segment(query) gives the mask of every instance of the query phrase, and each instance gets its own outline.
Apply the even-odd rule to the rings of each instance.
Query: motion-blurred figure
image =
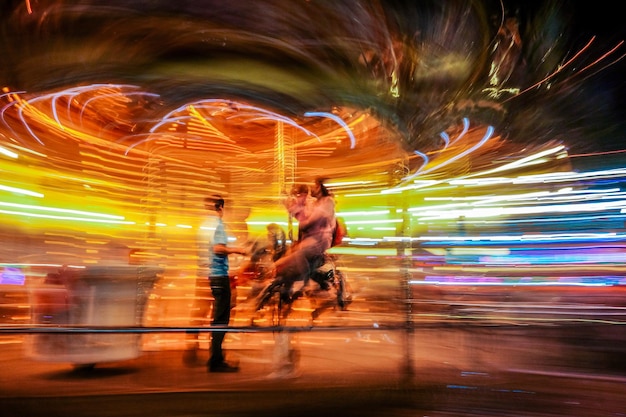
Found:
[[[267,236],[269,245],[268,249],[271,251],[272,259],[275,263],[279,259],[284,256],[287,251],[287,247],[286,236],[285,232],[277,223],[272,223],[267,226]]]
[[[296,194],[286,205],[291,215],[299,221],[298,241],[291,249],[287,255],[279,259],[275,265],[275,278],[274,285],[282,285],[281,297],[285,300],[292,299],[291,290],[295,281],[304,281],[303,289],[315,270],[324,264],[325,260],[324,253],[331,247],[334,227],[336,222],[335,217],[335,204],[333,196],[325,186],[323,178],[317,178],[309,193],[314,198],[307,199],[306,188],[302,186],[295,187]],[[264,295],[270,295],[263,293],[258,304],[259,309],[265,302]],[[294,294],[292,298],[296,298],[301,294]]]
[[[211,324],[215,326],[228,326],[231,312],[231,290],[228,255],[233,254],[246,254],[247,250],[237,247],[228,247],[225,226],[222,220],[225,201],[220,195],[214,195],[204,199],[205,207],[209,214],[201,226],[198,238],[199,259],[200,267],[208,269],[208,279],[199,278],[197,282],[196,296],[194,302],[191,322],[192,326],[200,326],[206,317],[210,307],[207,288],[209,288],[213,297],[213,318]],[[208,371],[213,372],[236,372],[239,368],[226,362],[223,351],[222,346],[226,331],[218,331],[211,334],[210,358],[207,363]],[[185,363],[192,364],[197,363],[198,335],[195,333],[188,338],[188,345],[183,357]]]
[[[288,250],[285,231],[276,223],[270,223],[267,227],[267,235],[252,243],[250,251],[250,257],[242,263],[237,274],[237,286],[250,286],[250,288],[247,299],[252,300],[258,296],[267,283],[269,279],[273,278],[274,262],[282,257]]]
[[[324,253],[331,247],[333,230],[335,223],[335,205],[334,198],[323,183],[323,179],[317,178],[310,192],[312,199],[306,200],[304,208],[293,215],[299,221],[298,232],[298,241],[293,250],[286,256],[276,262],[276,276],[293,283],[293,281],[302,280],[306,283],[312,272],[324,263]],[[300,209],[298,204],[295,209]]]
[[[307,215],[308,206],[311,202],[310,191],[310,187],[306,184],[294,184],[289,197],[284,202],[285,207],[287,210],[291,219],[295,219],[300,223],[304,221]],[[302,239],[301,234],[302,230],[299,226],[298,237],[294,240],[294,245]]]

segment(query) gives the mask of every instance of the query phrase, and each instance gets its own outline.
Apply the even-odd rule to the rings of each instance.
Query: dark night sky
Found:
[[[615,124],[614,135],[597,144],[600,150],[620,150],[626,148],[626,80],[624,76],[626,72],[626,59],[622,59],[595,76],[591,81],[592,85],[597,88],[599,93],[608,100],[613,112],[611,119]],[[582,2],[581,9],[577,9],[576,24],[579,25],[581,35],[586,38],[594,34],[598,36],[599,44],[608,50],[626,39],[626,32],[623,15],[616,8],[618,3],[601,0],[593,2]],[[626,48],[622,45],[619,52],[615,54],[615,58],[623,56],[626,52]]]
[[[588,148],[596,149],[598,153],[595,157],[579,158],[572,158],[573,165],[581,170],[605,168],[615,168],[623,165],[626,156],[626,152],[619,152],[626,150],[626,58],[625,57],[589,79],[589,88],[594,90],[598,96],[601,103],[607,103],[609,110],[607,114],[600,118],[599,124],[608,119],[612,125],[608,135],[599,135],[594,139],[595,143],[591,146],[585,146],[575,143],[570,145],[570,155],[575,155],[580,149],[580,154],[595,153]],[[568,1],[562,2],[570,7],[574,17],[572,30],[578,45],[582,45],[595,35],[600,49],[608,50],[626,40],[626,27],[623,14],[618,9],[620,3],[607,0],[597,0],[595,1]],[[623,44],[613,58],[623,57],[626,52],[626,48]],[[610,152],[602,155],[603,151]]]
[[[597,130],[605,130],[607,134],[600,134],[594,138],[593,148],[599,151],[613,151],[626,149],[626,91],[626,59],[624,58],[600,71],[590,71],[584,85],[586,92],[595,96],[597,100],[596,105],[602,107],[602,111],[597,113],[596,124]],[[618,9],[619,3],[607,0],[581,1],[562,1],[564,13],[571,13],[572,24],[568,34],[572,47],[572,52],[585,45],[592,37],[596,35],[594,57],[600,57],[600,51],[608,51],[626,39],[626,27],[623,15]],[[623,44],[611,58],[606,60],[607,64],[618,59],[626,54],[626,48]],[[574,143],[570,147],[571,151],[587,151],[591,146]],[[520,2],[525,6],[531,8],[539,6],[543,1],[532,0]],[[607,123],[611,124],[611,128],[606,129]],[[599,64],[598,69],[605,66]]]

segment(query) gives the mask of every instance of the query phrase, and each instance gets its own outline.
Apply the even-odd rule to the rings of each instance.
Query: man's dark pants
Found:
[[[209,276],[211,290],[214,300],[212,325],[228,326],[230,320],[231,306],[231,290],[230,281],[228,276]],[[223,354],[222,345],[225,335],[225,331],[213,331],[211,338],[211,353],[209,361],[209,365],[214,365],[222,363],[225,359]]]

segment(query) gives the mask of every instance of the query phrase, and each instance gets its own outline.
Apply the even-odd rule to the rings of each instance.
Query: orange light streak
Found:
[[[589,48],[595,39],[594,35],[585,46],[581,49],[571,58],[565,63],[557,68],[554,72],[538,82],[532,85],[521,91],[516,95],[509,98],[503,101],[502,103],[505,103],[516,97],[525,93],[539,86],[544,83],[548,80],[554,77],[564,69],[567,67],[585,51]]]

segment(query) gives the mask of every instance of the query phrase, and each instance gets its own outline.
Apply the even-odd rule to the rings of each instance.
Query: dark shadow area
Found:
[[[41,378],[52,381],[67,381],[89,379],[104,379],[119,376],[133,374],[140,371],[138,368],[126,366],[121,366],[97,364],[92,366],[74,366],[67,370],[43,374]]]

